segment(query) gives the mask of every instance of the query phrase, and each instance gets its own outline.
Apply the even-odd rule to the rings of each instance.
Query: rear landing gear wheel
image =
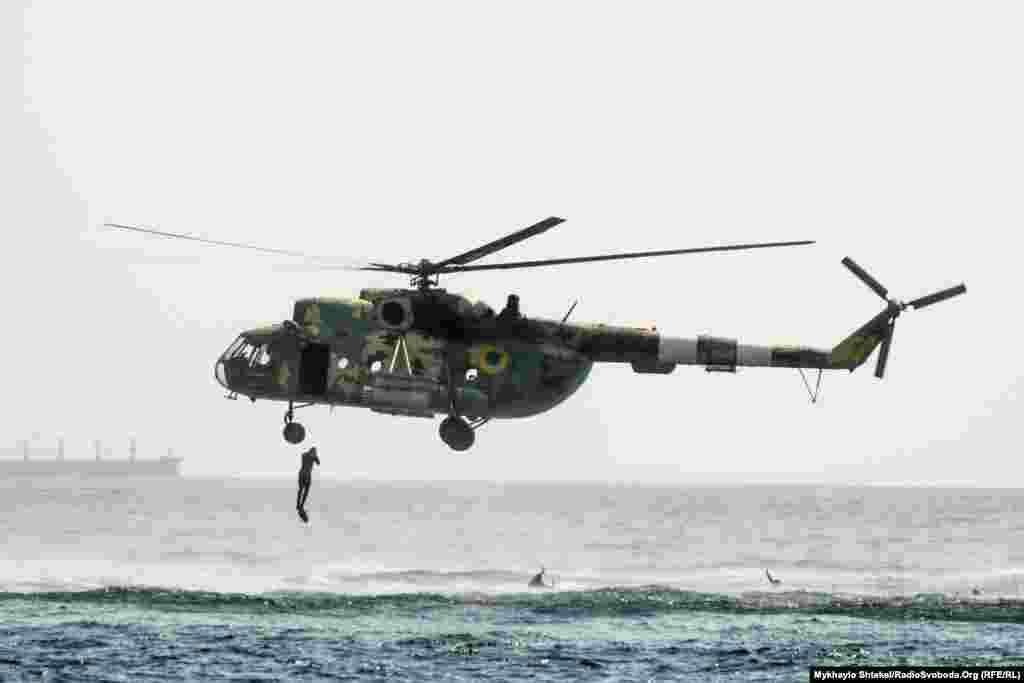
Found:
[[[283,434],[284,438],[288,443],[295,444],[299,444],[305,439],[306,433],[304,426],[296,422],[288,422],[283,429]]]
[[[439,430],[439,434],[444,443],[452,449],[456,451],[464,451],[469,449],[473,444],[475,440],[475,433],[468,423],[462,417],[450,416],[442,420]]]

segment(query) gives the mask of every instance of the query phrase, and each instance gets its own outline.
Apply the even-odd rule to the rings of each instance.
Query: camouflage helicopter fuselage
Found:
[[[688,254],[799,246],[813,241],[768,242],[481,264],[480,259],[545,232],[565,221],[553,215],[532,225],[450,258],[397,264],[371,263],[355,270],[405,274],[415,289],[363,289],[357,299],[311,298],[297,301],[290,321],[243,332],[215,363],[215,377],[229,395],[288,402],[283,437],[291,444],[305,439],[305,428],[293,420],[294,407],[318,404],[356,406],[387,414],[426,417],[445,414],[438,431],[442,441],[458,452],[473,446],[475,429],[493,418],[520,418],[536,415],[557,406],[580,388],[597,362],[629,363],[637,374],[670,374],[678,364],[704,366],[708,371],[733,372],[740,366],[855,370],[880,345],[875,375],[883,378],[897,318],[906,308],[917,310],[965,293],[964,283],[906,302],[889,297],[887,288],[848,257],[841,262],[887,304],[884,309],[830,350],[804,347],[739,344],[735,339],[707,336],[685,338],[662,335],[653,328],[619,327],[522,317],[517,298],[514,294],[498,315],[488,306],[436,287],[441,275],[488,270],[505,270]],[[309,259],[305,253],[209,239],[108,222],[108,227],[162,237]]]
[[[735,371],[737,366],[759,366],[854,369],[880,342],[885,331],[882,314],[831,351],[799,347],[739,345],[735,340],[706,336],[691,339],[662,336],[654,329],[571,323],[520,316],[515,296],[499,315],[491,307],[439,289],[366,289],[356,298],[310,298],[297,301],[291,321],[244,332],[217,362],[215,376],[230,392],[252,398],[315,404],[358,406],[389,414],[426,417],[453,412],[469,418],[522,418],[548,411],[575,393],[588,377],[595,362],[629,363],[638,374],[669,374],[677,364],[703,365],[710,371]]]

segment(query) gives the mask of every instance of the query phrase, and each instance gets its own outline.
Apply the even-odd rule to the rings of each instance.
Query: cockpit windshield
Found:
[[[245,377],[258,376],[260,370],[269,371],[273,360],[270,343],[252,340],[243,335],[232,343],[221,356],[216,365],[215,376],[219,383],[226,388],[232,389],[236,382]]]
[[[223,360],[234,356],[239,349],[246,341],[244,336],[240,336],[221,354],[221,360]]]
[[[242,360],[250,368],[268,367],[272,361],[269,343],[263,342],[254,342],[242,336],[237,339],[225,352],[222,356],[222,360],[237,363]]]

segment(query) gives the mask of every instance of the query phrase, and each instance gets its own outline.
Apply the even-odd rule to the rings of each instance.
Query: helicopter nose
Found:
[[[215,363],[215,379],[223,388],[230,390],[231,388],[228,382],[224,359],[222,357]]]
[[[216,380],[221,386],[230,391],[236,388],[233,386],[236,373],[228,365],[237,361],[236,359],[244,358],[244,348],[246,345],[245,335],[240,335],[221,355],[215,364],[215,368],[214,375]]]

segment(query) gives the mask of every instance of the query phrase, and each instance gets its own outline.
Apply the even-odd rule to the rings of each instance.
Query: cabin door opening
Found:
[[[327,373],[329,364],[330,350],[328,345],[322,344],[309,344],[301,353],[301,357],[299,383],[300,393],[307,395],[321,396],[327,393]]]

